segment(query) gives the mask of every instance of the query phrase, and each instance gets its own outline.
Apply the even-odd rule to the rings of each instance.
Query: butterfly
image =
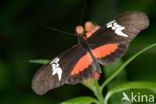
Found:
[[[75,84],[80,83],[84,80],[91,77],[95,77],[101,73],[101,70],[100,65],[104,66],[108,64],[112,63],[123,56],[126,52],[128,48],[129,44],[137,35],[140,31],[146,29],[149,25],[149,21],[148,16],[144,13],[140,11],[130,11],[119,15],[107,23],[102,26],[94,25],[90,22],[85,23],[85,29],[81,26],[77,26],[76,28],[76,32],[77,32],[76,36],[78,39],[78,44],[69,49],[68,49],[54,58],[48,63],[42,66],[36,73],[32,81],[32,87],[33,91],[40,95],[44,94],[48,91],[52,89],[56,88],[66,83],[69,84]]]

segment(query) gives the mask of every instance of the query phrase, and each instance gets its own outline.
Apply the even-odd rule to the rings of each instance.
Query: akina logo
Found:
[[[128,102],[135,102],[144,103],[142,102],[146,103],[150,104],[149,103],[153,104],[155,101],[155,96],[151,94],[145,95],[147,94],[141,94],[139,91],[136,95],[134,92],[132,92],[129,94],[128,94],[124,92],[122,94],[123,96],[121,100],[121,102],[127,101]]]

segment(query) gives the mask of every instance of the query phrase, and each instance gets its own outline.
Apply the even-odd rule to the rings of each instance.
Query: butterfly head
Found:
[[[87,39],[96,31],[101,27],[98,25],[94,25],[91,21],[87,21],[84,26],[80,25],[75,27],[77,28],[75,30],[77,34],[81,36],[85,39]]]

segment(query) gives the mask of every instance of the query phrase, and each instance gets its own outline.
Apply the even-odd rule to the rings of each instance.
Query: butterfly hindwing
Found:
[[[127,45],[123,44],[113,43],[108,43],[101,46],[98,46],[98,48],[93,48],[92,51],[93,55],[97,58],[99,64],[106,65],[111,63],[122,57],[126,52],[128,47],[128,43]]]

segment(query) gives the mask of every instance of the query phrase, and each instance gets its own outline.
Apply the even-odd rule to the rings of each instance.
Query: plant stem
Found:
[[[96,90],[93,91],[95,96],[96,96],[100,103],[103,104],[104,104],[104,98],[102,92],[101,88],[100,90],[101,87],[100,87],[98,82],[96,80],[95,82]]]

